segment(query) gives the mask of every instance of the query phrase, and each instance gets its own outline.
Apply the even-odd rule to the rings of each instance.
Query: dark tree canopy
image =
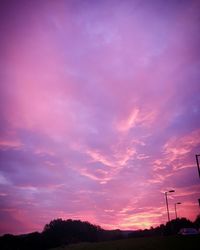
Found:
[[[92,223],[87,222],[83,222],[79,220],[72,220],[70,219],[66,220],[58,219],[54,219],[56,220],[52,220],[49,224],[46,224],[43,231],[43,235],[51,241],[51,245],[65,244],[78,242],[85,241],[93,242],[99,240],[100,233],[104,231],[98,226],[90,224]]]
[[[200,228],[200,214],[196,217],[196,221],[195,219],[194,224],[196,228]]]

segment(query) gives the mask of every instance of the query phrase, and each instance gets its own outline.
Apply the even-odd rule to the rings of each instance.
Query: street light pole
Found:
[[[166,202],[167,212],[168,218],[168,222],[170,222],[170,217],[169,212],[168,201],[167,194],[170,193],[175,192],[175,190],[168,190],[170,191],[166,191],[165,194]]]
[[[168,219],[168,223],[170,220],[169,214],[168,201],[167,196],[167,192],[165,192],[166,203],[167,211]]]
[[[200,154],[196,154],[196,161],[199,175],[199,179],[200,177],[200,169],[198,157],[200,156]],[[200,199],[198,199],[199,205],[200,208]]]
[[[177,204],[181,204],[181,202],[177,202],[176,204],[175,202],[175,214],[176,220],[178,218],[177,215],[177,210],[176,206]]]
[[[197,165],[199,176],[200,179],[200,169],[198,157],[200,156],[200,154],[196,154],[196,159]]]

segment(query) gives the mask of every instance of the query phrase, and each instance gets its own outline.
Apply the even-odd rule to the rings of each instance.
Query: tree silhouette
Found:
[[[169,234],[176,234],[181,230],[179,229],[184,228],[193,227],[193,223],[189,220],[185,218],[178,218],[174,220],[172,220],[169,222],[167,222],[167,223],[164,230],[164,234],[168,235]]]
[[[200,213],[196,218],[194,222],[194,226],[198,229],[200,229]]]
[[[103,232],[103,229],[102,229],[98,226],[93,225],[88,222],[83,222],[79,220],[74,220],[68,219],[70,220],[54,219],[56,220],[52,220],[49,224],[46,224],[42,233],[44,237],[46,242],[52,246],[54,246],[85,241],[93,242],[99,240],[101,232]]]

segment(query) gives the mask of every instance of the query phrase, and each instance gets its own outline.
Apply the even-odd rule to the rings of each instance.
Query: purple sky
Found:
[[[164,192],[173,188],[176,193],[169,195],[170,216],[174,220],[174,203],[183,202],[177,207],[179,215],[194,220],[199,212],[198,201],[200,197],[200,183],[194,154],[200,154],[200,0],[144,0],[120,1],[68,0],[0,1],[0,113],[1,117],[0,128],[0,234],[9,233],[24,233],[37,230],[41,231],[46,223],[55,218],[88,220],[105,228],[136,229],[159,225],[167,220]]]

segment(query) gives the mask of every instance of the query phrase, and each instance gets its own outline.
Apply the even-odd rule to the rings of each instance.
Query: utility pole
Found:
[[[198,157],[200,157],[200,154],[196,154],[196,159],[198,171],[199,175],[199,179],[200,177],[200,170],[199,161]]]
[[[180,204],[181,204],[181,202],[177,202],[173,205],[175,205],[175,218],[177,219],[178,218],[177,213],[177,205]]]
[[[167,212],[168,218],[168,222],[170,222],[170,217],[169,212],[168,201],[167,194],[170,193],[175,192],[175,190],[168,190],[170,191],[166,191],[165,194],[166,202]]]
[[[198,156],[199,158],[200,154],[196,154],[196,161],[199,175],[199,179],[200,177],[200,170],[199,161]],[[200,208],[200,199],[198,199],[199,206]]]

